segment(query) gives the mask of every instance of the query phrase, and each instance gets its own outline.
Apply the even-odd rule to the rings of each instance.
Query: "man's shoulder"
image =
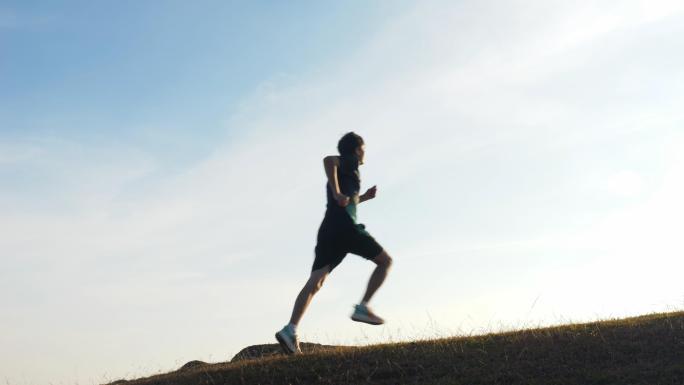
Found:
[[[328,162],[332,162],[336,165],[339,166],[340,162],[340,157],[335,155],[329,155],[324,158],[324,161]]]

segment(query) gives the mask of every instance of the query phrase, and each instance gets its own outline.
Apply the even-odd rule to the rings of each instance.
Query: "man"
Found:
[[[365,225],[357,223],[356,216],[358,205],[362,202],[375,198],[377,190],[375,185],[360,196],[360,180],[359,165],[364,164],[365,146],[362,137],[350,131],[338,141],[338,150],[341,156],[326,156],[323,161],[328,181],[326,185],[327,195],[327,209],[317,235],[317,242],[311,275],[296,299],[289,324],[276,333],[276,338],[286,353],[291,354],[301,353],[297,336],[297,326],[313,297],[320,288],[326,278],[348,253],[356,254],[374,262],[376,266],[371,276],[361,303],[355,306],[351,319],[355,321],[376,325],[384,324],[384,320],[372,312],[368,307],[368,302],[386,278],[392,259],[377,241],[365,229]]]

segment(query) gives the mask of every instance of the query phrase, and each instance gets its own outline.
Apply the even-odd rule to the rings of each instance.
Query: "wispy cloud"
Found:
[[[154,153],[122,143],[95,145],[53,138],[0,144],[0,171],[12,177],[3,179],[0,247],[4,264],[0,295],[4,308],[35,317],[9,319],[10,330],[46,329],[45,313],[67,312],[85,335],[118,341],[121,353],[114,362],[84,346],[70,346],[69,358],[92,357],[94,371],[110,365],[122,373],[154,354],[135,345],[145,331],[145,346],[165,346],[157,361],[168,364],[190,352],[199,360],[213,351],[218,362],[249,343],[263,343],[288,316],[294,298],[312,263],[316,231],[325,207],[322,156],[333,153],[338,136],[353,129],[367,141],[368,162],[362,169],[364,186],[379,185],[378,200],[365,204],[360,218],[397,259],[392,278],[377,296],[385,311],[406,323],[425,324],[414,308],[424,306],[440,321],[478,329],[494,318],[510,322],[524,318],[540,289],[546,290],[533,315],[550,322],[553,311],[586,315],[587,309],[570,302],[566,307],[545,305],[546,297],[567,295],[550,278],[561,278],[569,266],[600,266],[591,251],[610,249],[609,257],[632,246],[640,233],[654,240],[667,239],[673,253],[681,251],[670,236],[677,223],[667,213],[681,196],[673,176],[682,171],[672,158],[663,163],[654,158],[666,143],[675,141],[680,120],[682,55],[675,50],[682,27],[679,2],[634,2],[576,6],[561,2],[465,2],[423,3],[390,22],[353,55],[304,79],[265,82],[222,123],[227,131],[239,132],[198,162],[173,172],[160,168]],[[351,341],[359,335],[340,314],[340,301],[355,301],[350,286],[360,295],[370,266],[351,257],[317,299],[318,308],[307,315],[308,335],[326,335],[321,324],[341,330],[337,337]],[[57,324],[54,335],[74,336],[73,326]],[[175,330],[184,330],[175,346],[166,337]],[[628,150],[640,142],[642,151]],[[662,223],[648,231],[647,223]],[[205,325],[200,333],[190,325]]]

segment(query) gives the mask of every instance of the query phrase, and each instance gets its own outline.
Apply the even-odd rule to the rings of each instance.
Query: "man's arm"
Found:
[[[347,206],[350,198],[342,194],[341,195],[337,174],[337,170],[339,167],[339,156],[326,156],[323,161],[325,170],[328,180],[330,186],[334,197],[337,201],[339,205],[343,207]]]
[[[363,194],[359,196],[359,203],[375,198],[377,190],[377,186],[374,186],[369,189]]]

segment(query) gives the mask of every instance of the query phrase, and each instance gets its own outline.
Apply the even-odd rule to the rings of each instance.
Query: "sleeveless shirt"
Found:
[[[357,156],[353,154],[354,155],[340,156],[340,164],[337,171],[340,192],[350,198],[349,203],[346,207],[341,207],[334,198],[332,190],[329,183],[326,183],[327,203],[326,218],[335,219],[341,219],[340,216],[349,216],[355,225],[357,219],[356,210],[359,203],[360,179],[360,173],[358,169],[359,161]]]

